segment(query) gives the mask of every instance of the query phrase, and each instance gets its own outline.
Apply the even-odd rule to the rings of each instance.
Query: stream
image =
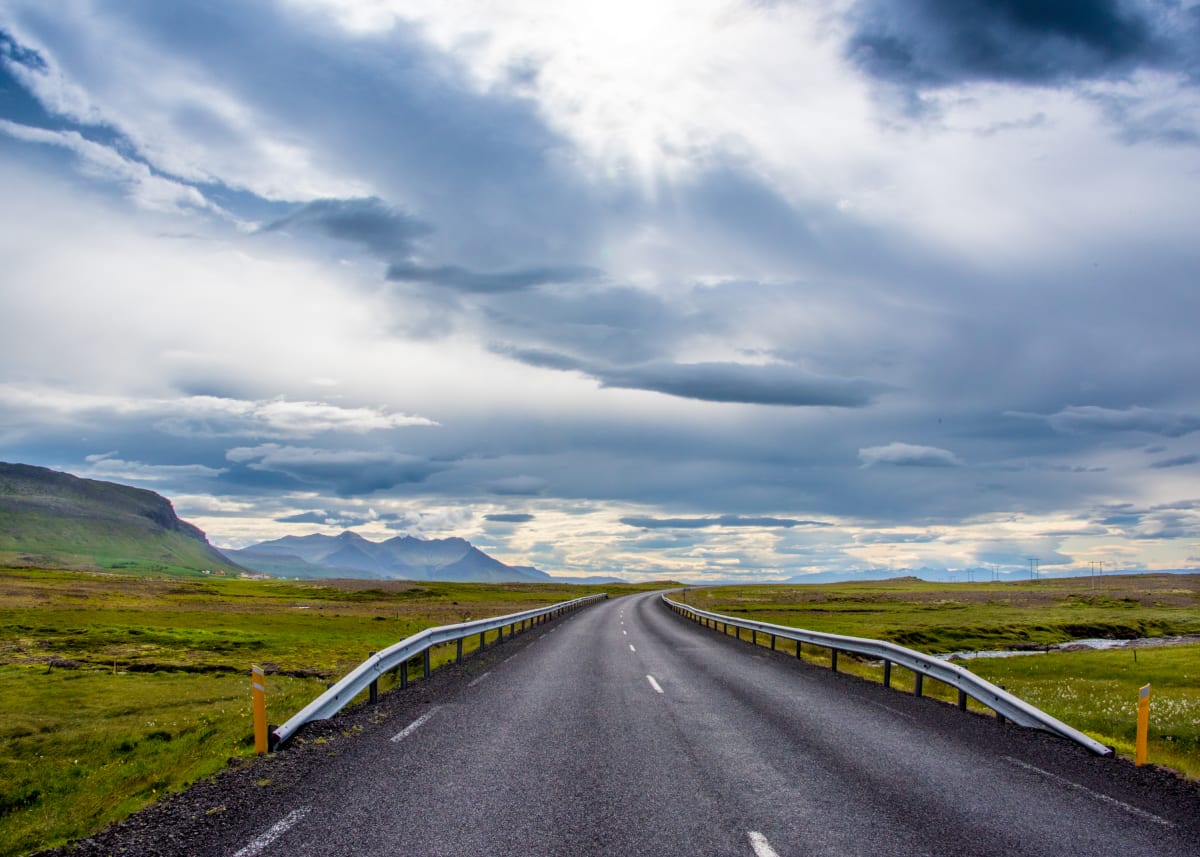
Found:
[[[964,651],[935,655],[942,660],[963,660],[1010,657],[1043,654],[1051,652],[1068,652],[1146,648],[1200,643],[1200,635],[1182,635],[1131,639],[1127,640],[1113,639],[1080,639],[1058,644],[1052,644],[1036,648],[1016,650],[997,650]]]

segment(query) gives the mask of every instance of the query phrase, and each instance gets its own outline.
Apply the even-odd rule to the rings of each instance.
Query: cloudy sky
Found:
[[[772,580],[815,573],[993,566],[1012,575],[1090,569],[1200,566],[1200,11],[1197,0],[838,0],[834,1],[310,0],[172,2],[0,0],[0,458],[148,487],[167,496],[220,547],[309,532],[466,537],[503,560],[561,573]]]

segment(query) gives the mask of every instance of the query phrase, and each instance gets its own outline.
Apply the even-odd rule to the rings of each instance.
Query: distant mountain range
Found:
[[[424,540],[408,536],[398,536],[382,542],[373,542],[351,531],[335,536],[315,534],[300,537],[289,536],[256,544],[241,550],[227,550],[226,554],[240,564],[272,575],[291,577],[343,577],[465,582],[536,582],[553,580],[551,576],[535,568],[509,566],[491,557],[461,538]]]
[[[237,573],[246,571],[213,547],[200,529],[178,518],[170,501],[151,491],[104,481],[86,479],[41,467],[0,462],[0,561],[16,565],[69,568],[103,568],[157,572],[214,570]]]
[[[339,535],[288,536],[237,550],[218,551],[199,528],[178,518],[170,501],[155,492],[110,482],[88,479],[41,467],[0,462],[0,564],[54,568],[92,568],[152,572],[213,572],[238,574],[253,571],[280,577],[322,578],[341,577],[467,582],[569,582],[530,567],[509,566],[489,556],[461,538],[424,540],[405,535],[376,543],[348,530]]]

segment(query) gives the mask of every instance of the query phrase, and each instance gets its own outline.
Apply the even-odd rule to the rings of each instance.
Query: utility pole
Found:
[[[1030,580],[1032,581],[1037,580],[1038,575],[1037,564],[1038,566],[1038,561],[1036,557],[1027,557],[1030,564]]]

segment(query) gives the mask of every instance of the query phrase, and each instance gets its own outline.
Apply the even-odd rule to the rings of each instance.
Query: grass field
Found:
[[[938,584],[909,579],[851,584],[733,587],[689,590],[681,598],[700,609],[816,631],[887,640],[932,654],[995,649],[1035,649],[1085,638],[1127,639],[1200,633],[1200,575],[1130,575],[1101,578],[1047,579],[1017,583]],[[1149,761],[1200,779],[1200,644],[1103,651],[1058,652],[998,659],[971,659],[960,664],[1128,756],[1133,754],[1138,688],[1152,685]],[[881,681],[882,666],[843,656],[838,669]],[[958,699],[956,690],[927,679],[923,693],[950,701]],[[893,675],[894,688],[912,690],[912,677],[899,669]],[[828,665],[828,654],[806,648],[806,656]],[[972,702],[972,710],[988,710]]]
[[[283,722],[369,654],[426,627],[511,613],[604,590],[616,595],[644,587],[543,584],[416,584],[394,581],[287,582],[110,575],[24,569],[0,570],[0,855],[19,855],[86,835],[191,782],[216,772],[232,758],[254,752],[248,668],[254,662],[268,669],[268,717],[273,724]],[[434,665],[455,656],[453,646],[434,655]],[[477,637],[465,641],[468,653],[478,645]]]

